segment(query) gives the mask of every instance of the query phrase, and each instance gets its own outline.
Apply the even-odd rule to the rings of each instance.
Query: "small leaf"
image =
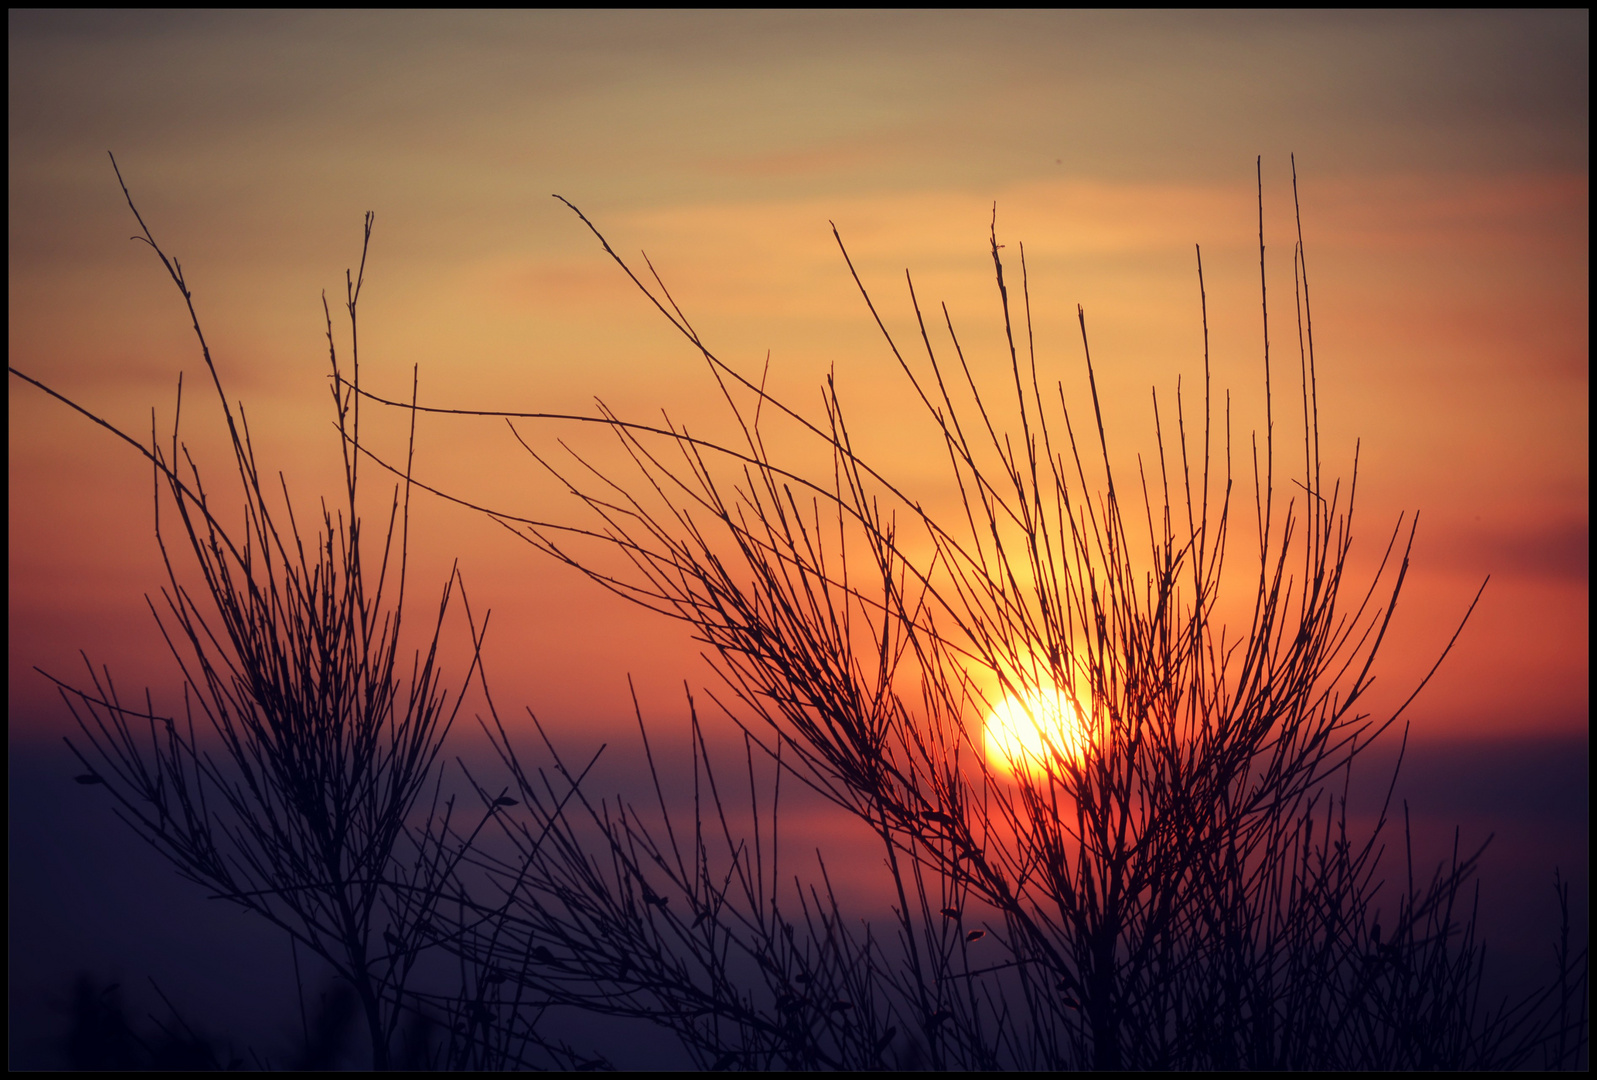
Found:
[[[945,824],[953,824],[954,820],[951,816],[937,811],[926,811],[921,815],[925,820]]]
[[[834,1002],[828,1007],[830,1011],[837,1012],[842,1012],[850,1010],[854,1007],[852,1003],[844,1000],[840,1000]]]
[[[951,1019],[953,1014],[948,1009],[942,1009],[934,1013],[928,1018],[927,1027],[935,1027]]]
[[[494,801],[493,805],[495,808],[502,807],[506,807],[518,805],[518,800],[507,797],[500,797]]]
[[[879,1054],[889,1046],[897,1033],[897,1028],[894,1026],[888,1028],[876,1045],[875,1050]]]
[[[944,917],[958,920],[961,913],[959,909],[954,907],[946,907],[941,909],[941,913]]]
[[[104,779],[98,775],[93,773],[85,773],[74,777],[75,782],[81,785],[90,785],[105,784]]]
[[[973,942],[980,939],[985,936],[986,931],[981,929],[976,929],[967,933],[965,940],[967,942]]]
[[[548,949],[542,946],[537,946],[532,950],[532,954],[535,959],[542,963],[548,964],[554,962],[554,958]]]
[[[813,980],[808,973],[801,973],[796,976],[794,981],[801,984],[808,984]]]

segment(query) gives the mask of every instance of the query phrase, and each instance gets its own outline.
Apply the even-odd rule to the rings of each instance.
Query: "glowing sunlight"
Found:
[[[1090,738],[1088,725],[1078,706],[1056,688],[1034,690],[1020,698],[1004,697],[985,720],[985,738],[990,761],[1009,772],[1042,774],[1051,760],[1078,764],[1083,760]]]

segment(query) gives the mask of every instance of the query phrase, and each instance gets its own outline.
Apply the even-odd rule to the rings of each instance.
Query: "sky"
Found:
[[[133,434],[170,430],[178,373],[186,373],[185,436],[220,475],[215,414],[181,298],[137,232],[107,150],[158,242],[181,261],[230,398],[245,400],[258,453],[306,506],[338,483],[321,295],[338,315],[345,269],[359,262],[362,214],[376,212],[361,308],[362,379],[373,392],[404,395],[417,365],[424,404],[592,415],[596,397],[629,418],[671,417],[722,437],[732,430],[701,362],[555,194],[578,207],[627,260],[649,259],[716,354],[773,391],[818,417],[822,379],[833,371],[863,452],[930,501],[949,497],[924,417],[905,405],[905,384],[839,254],[834,226],[891,331],[914,338],[904,271],[924,303],[945,302],[978,371],[1003,371],[988,229],[995,228],[1011,275],[1024,243],[1041,366],[1063,381],[1083,378],[1075,305],[1085,308],[1108,426],[1129,460],[1153,440],[1148,392],[1202,374],[1202,328],[1194,247],[1201,248],[1215,380],[1233,391],[1238,432],[1262,427],[1257,185],[1261,183],[1274,344],[1292,373],[1293,160],[1311,280],[1325,459],[1347,476],[1358,440],[1360,541],[1354,565],[1368,569],[1401,513],[1420,513],[1418,541],[1379,687],[1399,702],[1446,644],[1483,579],[1491,581],[1449,660],[1410,713],[1421,744],[1585,738],[1588,721],[1588,13],[47,13],[11,11],[9,17],[9,362]],[[145,599],[164,584],[146,469],[132,451],[13,376],[9,396],[9,711],[12,748],[56,741],[71,721],[36,667],[67,678],[82,671],[81,649],[129,686],[177,687]],[[477,516],[430,498],[414,503],[412,589],[437,594],[456,559],[475,608],[494,611],[486,656],[497,699],[583,741],[631,725],[629,674],[651,715],[680,715],[683,688],[710,678],[687,632],[611,597]],[[417,429],[417,476],[452,493],[532,518],[579,523],[584,513],[496,421],[426,418]],[[529,442],[611,458],[590,427],[524,426]],[[403,452],[402,424],[369,412],[366,433],[391,455]]]

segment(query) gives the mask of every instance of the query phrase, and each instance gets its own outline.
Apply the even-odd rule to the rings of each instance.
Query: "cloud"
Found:
[[[1588,581],[1590,556],[1589,520],[1564,520],[1529,526],[1511,533],[1485,534],[1465,543],[1474,558],[1492,567],[1492,572],[1529,577]]]

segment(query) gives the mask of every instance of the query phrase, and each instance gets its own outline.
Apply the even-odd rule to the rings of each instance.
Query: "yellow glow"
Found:
[[[1011,772],[1043,773],[1049,763],[1080,764],[1090,743],[1090,729],[1079,708],[1057,689],[1048,688],[1031,692],[1020,698],[1007,697],[998,703],[986,720],[985,737],[990,761]]]

